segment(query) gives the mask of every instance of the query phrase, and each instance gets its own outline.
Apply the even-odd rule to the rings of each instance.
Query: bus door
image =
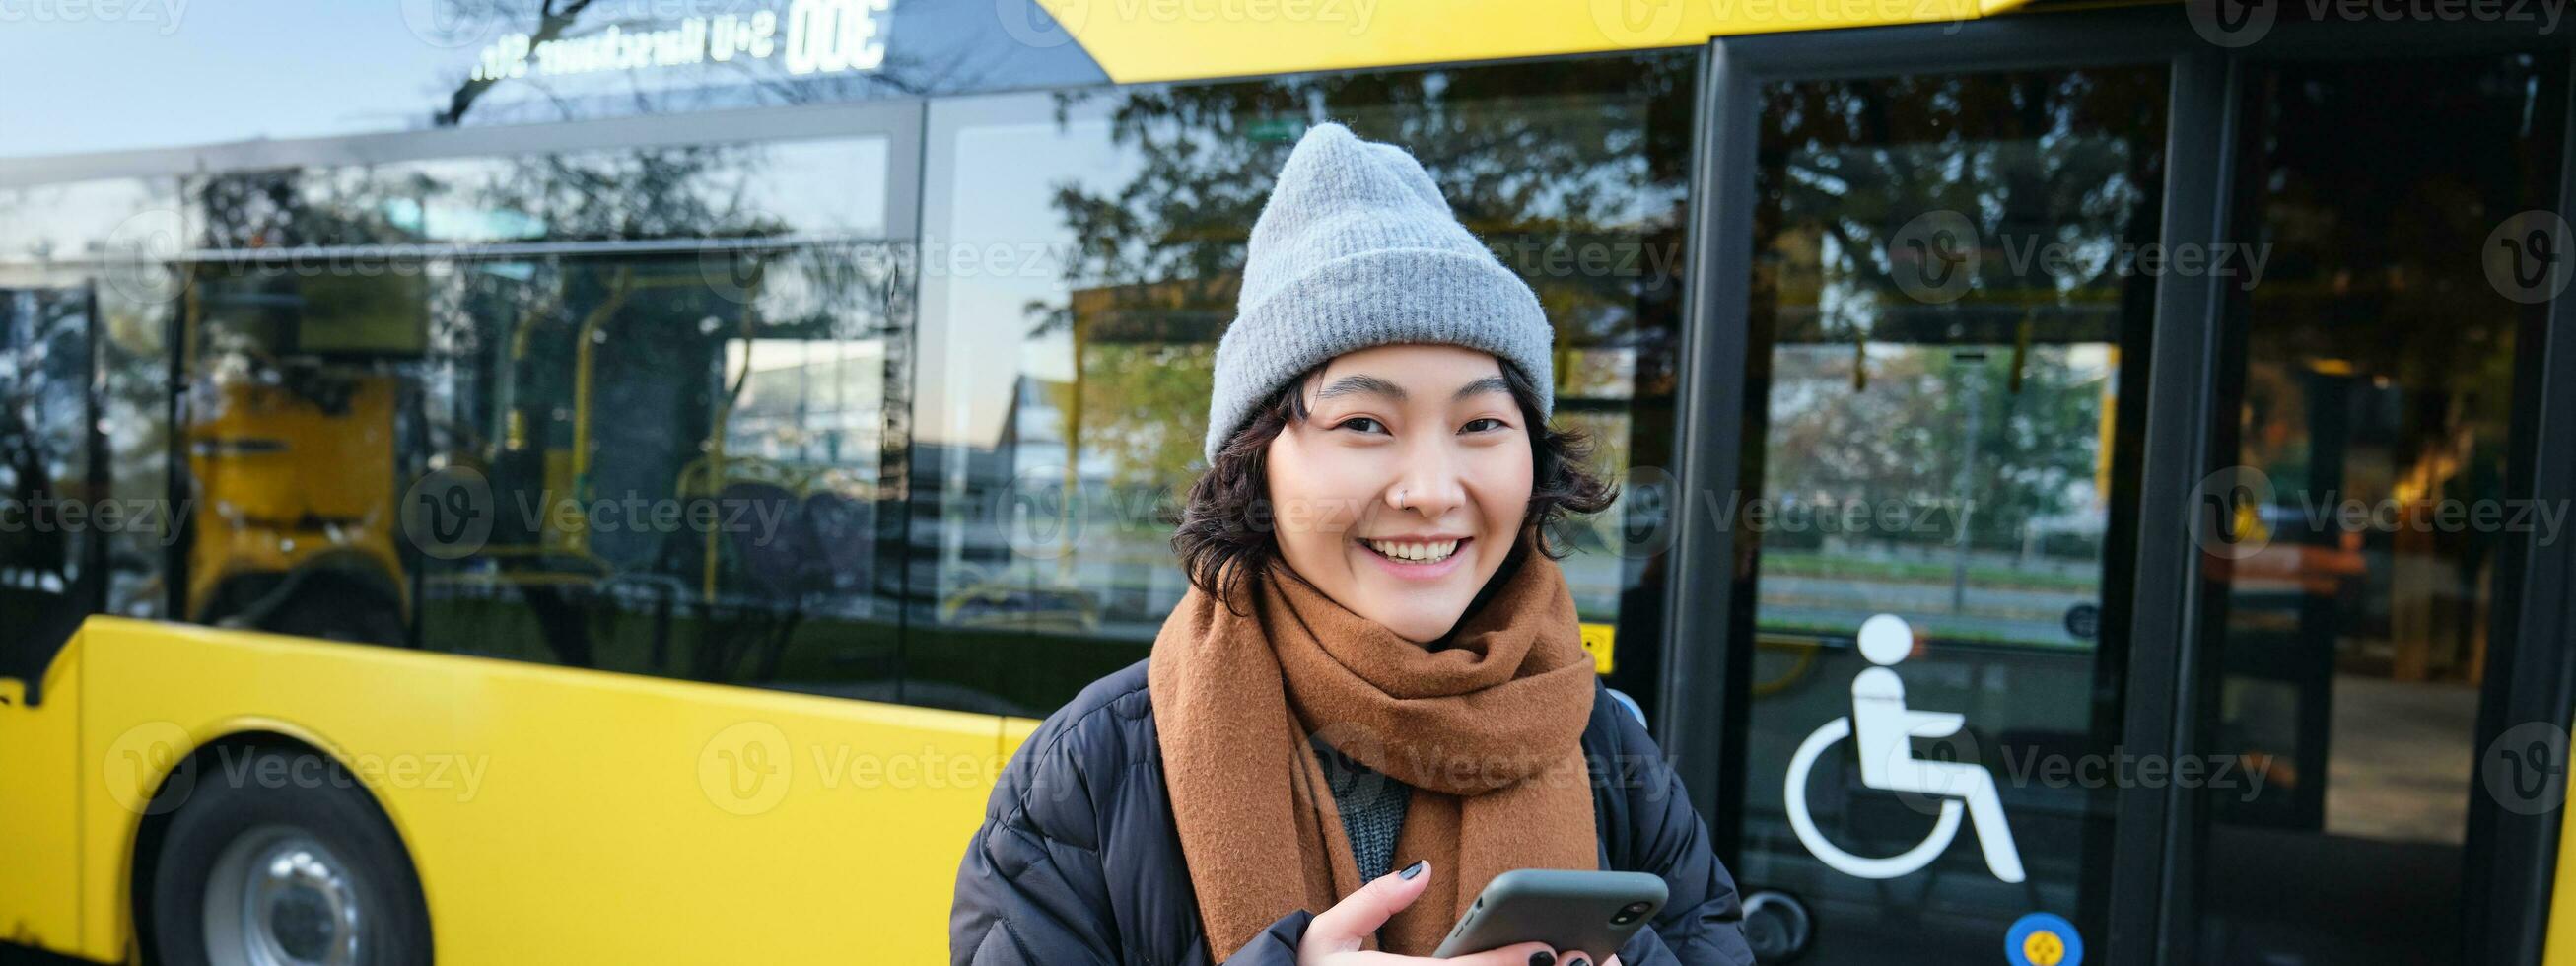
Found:
[[[0,628],[0,676],[24,681],[30,701],[37,700],[44,669],[84,616],[100,608],[104,593],[103,543],[90,536],[104,522],[91,518],[105,496],[104,469],[92,451],[93,410],[89,392],[96,302],[87,285],[13,285],[0,278]]]
[[[2249,49],[2234,71],[2238,135],[2224,144],[2230,194],[2221,229],[2270,261],[2258,284],[2220,285],[2207,428],[2211,464],[2191,496],[2200,518],[2196,623],[2184,630],[2178,759],[2229,767],[2240,781],[2179,790],[2168,910],[2194,927],[2174,936],[2173,962],[2539,963],[2554,829],[2563,807],[2568,697],[2560,674],[2569,646],[2559,615],[2565,587],[2534,582],[2537,562],[2565,559],[2563,470],[2553,483],[2535,472],[2543,448],[2544,385],[2564,403],[2566,378],[2545,378],[2553,305],[2570,280],[2564,198],[2569,77],[2564,45],[2513,41],[2430,48],[2408,39],[2286,36]]]
[[[1671,737],[1748,901],[1748,932],[1764,961],[1808,963],[2533,963],[2547,893],[2543,825],[2563,798],[2567,695],[2499,678],[2559,660],[2563,633],[2534,634],[2521,614],[2526,548],[2553,546],[2556,502],[2531,499],[2547,305],[2568,278],[2559,198],[2568,86],[2566,57],[2475,40],[2439,57],[2380,33],[2308,35],[2303,24],[2237,52],[2168,10],[1715,42],[1700,217],[1711,250],[1692,349],[1703,392],[1684,442],[1694,541],[1677,582],[1695,596],[1674,624]]]

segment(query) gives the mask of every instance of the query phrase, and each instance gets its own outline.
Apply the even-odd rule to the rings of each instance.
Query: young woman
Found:
[[[1193,584],[1161,629],[1148,659],[1094,683],[1044,722],[1007,764],[961,867],[951,920],[956,964],[1200,964],[1342,966],[1423,962],[1492,877],[1519,867],[1647,871],[1668,882],[1669,904],[1610,961],[1635,966],[1751,964],[1732,879],[1711,853],[1706,829],[1639,721],[1605,695],[1580,644],[1575,607],[1544,527],[1566,513],[1604,510],[1613,495],[1584,469],[1584,441],[1552,429],[1552,332],[1533,292],[1456,221],[1431,178],[1407,152],[1323,123],[1294,147],[1251,234],[1238,315],[1218,345],[1205,474],[1192,488],[1174,543]],[[1528,942],[1444,963],[1466,966],[1595,966]]]

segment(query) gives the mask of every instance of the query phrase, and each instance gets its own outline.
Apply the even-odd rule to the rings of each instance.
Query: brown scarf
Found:
[[[1597,869],[1597,830],[1581,738],[1594,698],[1593,664],[1581,648],[1575,607],[1558,565],[1525,543],[1438,651],[1410,641],[1332,601],[1276,564],[1270,578],[1244,581],[1238,615],[1194,586],[1163,625],[1150,654],[1148,680],[1172,811],[1212,954],[1222,962],[1279,918],[1300,908],[1320,913],[1363,886],[1340,816],[1308,736],[1314,734],[1374,770],[1414,787],[1393,860],[1397,868],[1427,857],[1436,877],[1424,894],[1380,929],[1387,951],[1428,956],[1489,879],[1514,868]]]

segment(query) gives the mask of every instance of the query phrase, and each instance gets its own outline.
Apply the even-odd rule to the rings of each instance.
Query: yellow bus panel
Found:
[[[81,931],[79,891],[65,886],[79,881],[82,867],[77,826],[84,784],[80,781],[77,696],[81,685],[77,662],[57,661],[47,673],[39,707],[28,708],[24,683],[0,678],[0,786],[9,793],[0,797],[0,871],[0,939],[19,944],[67,948]]]
[[[10,834],[77,845],[78,879],[14,857],[0,879],[14,908],[36,909],[27,941],[103,960],[124,960],[132,933],[129,870],[140,817],[177,754],[242,731],[284,734],[324,750],[368,780],[409,850],[425,892],[437,956],[445,962],[620,962],[945,961],[949,890],[923,884],[951,882],[1000,764],[1003,718],[850,700],[227,630],[93,617],[55,665],[62,689],[31,713],[10,712],[8,727],[60,732],[78,708],[77,762],[9,762],[11,773],[65,784],[60,794],[6,795],[12,810],[50,801],[74,803],[80,835],[64,816],[8,814]],[[79,881],[78,907],[21,892],[38,883]],[[4,734],[8,755],[71,746],[36,734]],[[218,760],[199,765],[189,782],[256,780]],[[76,943],[60,932],[77,921]]]
[[[2028,0],[1038,0],[1043,7],[1116,83],[1129,83],[1391,66],[1698,45],[1715,36],[1914,23],[1955,23],[2016,9]]]

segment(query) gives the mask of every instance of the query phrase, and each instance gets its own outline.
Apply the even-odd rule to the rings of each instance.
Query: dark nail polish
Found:
[[[1582,957],[1577,957],[1569,961],[1568,966],[1589,966],[1588,960]]]
[[[1409,880],[1417,876],[1428,867],[1428,859],[1422,859],[1407,867],[1398,874],[1400,879]]]
[[[1531,954],[1529,961],[1530,966],[1551,966],[1556,961],[1553,953],[1543,950]]]

